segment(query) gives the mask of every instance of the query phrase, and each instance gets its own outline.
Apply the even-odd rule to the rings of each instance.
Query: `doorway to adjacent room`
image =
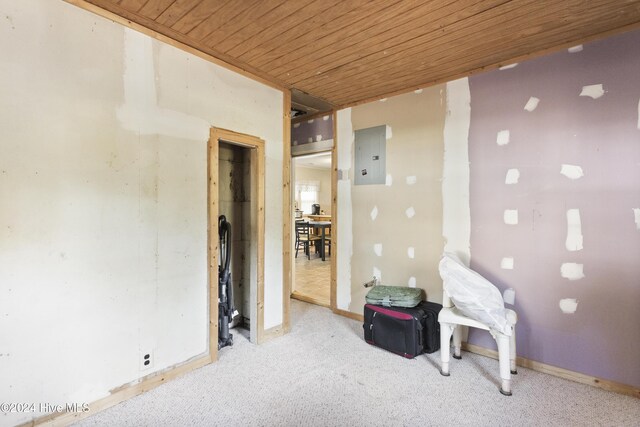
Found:
[[[292,290],[292,298],[327,307],[330,307],[332,251],[333,236],[331,232],[332,206],[332,155],[331,151],[293,157],[292,162],[292,209],[294,213],[294,223],[293,246],[292,251],[294,263]]]

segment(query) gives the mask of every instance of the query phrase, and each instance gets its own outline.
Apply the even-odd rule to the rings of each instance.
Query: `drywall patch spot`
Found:
[[[514,68],[519,65],[517,64],[519,63],[512,63],[514,64],[510,64],[500,67],[499,66],[499,70],[506,70]]]
[[[577,165],[562,164],[560,173],[568,178],[575,180],[580,178],[584,175],[583,171],[581,167]]]
[[[471,217],[469,196],[470,174],[469,149],[469,137],[471,114],[471,97],[468,77],[446,83],[446,111],[444,131],[444,160],[442,176],[442,204],[443,210],[442,233],[445,243],[444,251],[456,252],[467,266],[470,258]],[[441,88],[441,101],[444,92]]]
[[[561,299],[559,302],[559,306],[562,312],[566,314],[572,314],[576,312],[578,304],[578,300],[571,298],[567,298],[565,299]]]
[[[567,218],[567,226],[566,249],[569,251],[578,251],[583,249],[583,236],[581,230],[581,222],[580,213],[579,209],[569,209],[566,214]]]
[[[583,264],[573,263],[563,263],[561,266],[561,276],[570,280],[577,280],[581,279],[585,277],[583,270]]]
[[[518,169],[513,168],[508,170],[505,179],[505,184],[509,185],[516,184],[518,183],[520,175],[520,173]]]
[[[371,216],[372,221],[375,221],[378,215],[378,210],[377,206],[374,206],[370,213],[370,218]]]
[[[640,230],[640,208],[633,208],[634,217],[637,230]]]
[[[581,44],[579,45],[578,45],[568,48],[568,52],[570,53],[574,53],[581,52],[583,49],[583,45]]]
[[[414,259],[415,257],[415,251],[414,247],[409,247],[407,250],[407,254],[410,259]]]
[[[524,108],[525,110],[530,112],[534,111],[537,107],[540,101],[540,99],[536,97],[530,97],[526,104]]]
[[[510,131],[508,130],[502,130],[497,133],[497,137],[496,139],[497,145],[502,146],[507,145],[510,141]]]
[[[5,18],[9,23],[10,24],[12,29],[15,30],[15,28],[13,20],[11,16],[10,15],[6,15]]]
[[[412,207],[410,207],[406,209],[405,213],[408,218],[411,218],[415,216],[415,209]]]
[[[321,141],[322,139],[322,135],[316,135],[316,142]]]
[[[385,138],[388,140],[392,138],[392,130],[391,126],[387,125],[386,124],[385,133]]]
[[[391,186],[393,181],[391,174],[387,174],[386,176],[385,183],[386,186]]]
[[[124,60],[125,64],[123,77],[124,91],[124,102],[117,108],[116,117],[122,127],[140,136],[145,135],[158,135],[175,137],[195,141],[207,141],[209,133],[210,125],[206,120],[177,111],[161,108],[158,105],[155,82],[154,51],[152,39],[131,29],[125,28],[124,37]]]
[[[503,299],[505,303],[512,305],[514,305],[515,301],[515,290],[512,288],[507,288],[503,293]]]
[[[308,138],[308,143],[312,143],[313,142],[313,138],[311,137]]]
[[[501,267],[502,269],[513,270],[514,268],[514,261],[513,257],[503,257],[501,261]]]
[[[313,123],[314,123],[314,119],[311,119],[306,122],[310,124]]]
[[[423,91],[423,89],[418,89],[413,92],[416,94],[421,94]]]
[[[373,269],[373,277],[377,278],[379,282],[382,278],[382,274],[381,272],[378,268],[374,266]]]
[[[382,102],[386,102],[387,100],[387,98],[383,98],[378,101]]]
[[[408,285],[409,287],[414,288],[416,287],[416,278],[412,276],[413,277],[410,277],[408,281]]]
[[[298,128],[300,127],[300,123],[294,123],[293,126],[294,128]]]
[[[508,210],[504,210],[504,223],[508,225],[517,225],[518,223],[518,210],[516,209],[506,209]]]
[[[297,146],[298,145],[298,141],[296,140],[294,140],[293,143],[294,146]]]
[[[602,84],[594,84],[596,85],[591,85],[583,86],[581,92],[579,96],[587,96],[592,98],[593,99],[597,99],[603,96],[605,92]]]
[[[328,114],[327,116],[325,116],[323,117],[323,121],[328,121],[330,117]]]
[[[406,179],[406,184],[408,185],[412,185],[416,184],[417,181],[417,177],[415,176],[407,176]]]
[[[373,247],[374,253],[379,257],[383,256],[382,255],[382,252],[383,246],[381,243],[375,243]]]

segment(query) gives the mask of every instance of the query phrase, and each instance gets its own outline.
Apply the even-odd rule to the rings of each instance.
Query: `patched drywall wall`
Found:
[[[515,308],[519,315],[517,343],[518,354],[530,359],[594,376],[640,387],[640,372],[637,355],[640,351],[640,309],[640,234],[633,217],[640,200],[640,137],[638,105],[640,98],[640,32],[634,32],[520,64],[515,67],[470,77],[471,97],[470,158],[471,162],[471,266],[503,290],[512,286],[515,292]],[[495,346],[488,334],[471,330],[471,343],[489,347]]]
[[[291,127],[291,136],[292,154],[296,155],[332,149],[333,141],[333,114],[329,114],[311,119],[305,120],[296,120]]]
[[[442,190],[444,143],[444,128],[446,105],[444,85],[391,98],[383,102],[375,102],[350,108],[350,125],[346,126],[339,121],[348,118],[344,111],[338,117],[338,167],[341,171],[338,190],[339,240],[345,234],[351,232],[353,253],[350,262],[350,282],[345,282],[346,277],[338,261],[338,296],[342,296],[341,288],[348,286],[350,290],[348,311],[362,313],[366,289],[362,285],[376,276],[383,284],[424,288],[429,301],[442,301],[442,283],[437,270],[437,265],[444,246]],[[387,181],[385,185],[352,185],[353,136],[349,134],[349,129],[357,130],[382,125],[387,125],[386,158]],[[347,197],[352,200],[351,231],[340,218]],[[341,259],[350,248],[343,247],[341,239],[338,244]],[[341,190],[346,190],[345,183],[349,183],[349,196],[341,195]],[[344,298],[338,298],[338,307],[344,309]],[[343,157],[346,150],[350,150],[347,166]],[[345,170],[349,171],[348,182]]]
[[[206,352],[208,339],[207,216],[207,143],[211,125],[257,136],[266,141],[265,329],[282,322],[282,93],[63,2],[42,0],[23,2],[1,0],[0,47],[3,57],[0,69],[0,201],[0,342],[0,402],[91,402],[109,395],[111,390]],[[40,414],[1,414],[1,424],[18,424]],[[143,370],[141,354],[152,353],[152,364]]]
[[[470,96],[469,83],[467,77],[446,83],[446,113],[444,129],[444,152],[442,182],[443,216],[442,234],[445,240],[444,251],[456,254],[468,266],[470,259],[470,230],[471,224],[469,200],[470,174],[468,141],[470,121]]]
[[[339,251],[336,261],[336,306],[338,310],[348,311],[351,304],[352,275],[351,264],[353,253],[353,206],[351,192],[352,183],[353,153],[354,135],[351,116],[352,112],[351,108],[336,111],[337,144],[336,148],[337,158],[337,175],[336,214],[338,227],[337,244]],[[371,218],[377,217],[377,208],[373,208]]]

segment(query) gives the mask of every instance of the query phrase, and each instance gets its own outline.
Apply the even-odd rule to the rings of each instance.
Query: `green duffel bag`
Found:
[[[372,287],[367,294],[365,298],[367,303],[377,305],[388,307],[392,306],[410,308],[417,306],[423,299],[423,291],[419,288],[415,288],[395,286],[384,286],[378,285]]]

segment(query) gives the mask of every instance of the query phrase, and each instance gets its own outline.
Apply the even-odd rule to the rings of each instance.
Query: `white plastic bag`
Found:
[[[439,270],[444,283],[444,291],[461,313],[488,326],[489,328],[510,336],[512,332],[512,324],[507,319],[507,311],[504,306],[504,301],[500,292],[495,286],[479,274],[464,265],[455,254],[445,253],[440,261]]]

